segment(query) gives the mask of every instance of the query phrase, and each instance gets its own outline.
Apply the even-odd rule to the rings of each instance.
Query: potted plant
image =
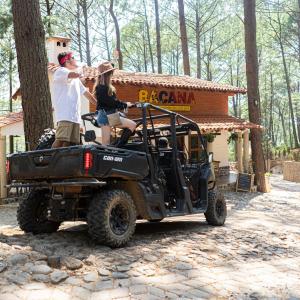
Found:
[[[209,134],[204,135],[204,137],[208,143],[212,143],[214,140],[216,135],[212,133],[207,133]]]

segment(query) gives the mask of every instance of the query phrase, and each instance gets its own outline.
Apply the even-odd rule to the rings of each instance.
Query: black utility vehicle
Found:
[[[37,233],[48,233],[56,231],[63,221],[87,221],[90,235],[96,242],[115,247],[125,245],[134,234],[136,219],[145,219],[151,222],[158,222],[167,217],[204,213],[208,224],[219,226],[224,224],[227,212],[225,201],[221,193],[217,192],[211,166],[212,156],[207,154],[198,125],[191,120],[179,114],[148,104],[141,104],[138,108],[141,112],[142,118],[135,120],[138,125],[135,135],[124,147],[103,146],[95,141],[95,131],[86,131],[85,138],[88,144],[64,148],[39,150],[13,154],[8,157],[9,177],[12,186],[28,186],[32,188],[27,198],[20,203],[18,214],[18,222],[23,231]],[[196,134],[200,152],[194,157],[189,157],[185,142],[190,133]],[[96,123],[92,114],[86,114],[83,119]]]

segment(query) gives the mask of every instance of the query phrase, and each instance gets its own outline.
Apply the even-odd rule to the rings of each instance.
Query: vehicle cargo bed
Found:
[[[135,151],[95,145],[85,145],[83,146],[73,146],[71,147],[32,151],[12,154],[9,158],[9,176],[10,180],[23,181],[38,181],[54,179],[82,178],[83,177],[106,178],[113,176],[128,179],[141,179],[148,175],[148,168],[147,157],[145,153]]]

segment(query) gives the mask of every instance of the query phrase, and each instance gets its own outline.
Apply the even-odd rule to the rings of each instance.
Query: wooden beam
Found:
[[[243,162],[244,172],[247,173],[249,172],[249,132],[247,128],[243,133]]]
[[[243,145],[242,136],[242,132],[238,132],[237,149],[237,164],[238,172],[243,172]]]

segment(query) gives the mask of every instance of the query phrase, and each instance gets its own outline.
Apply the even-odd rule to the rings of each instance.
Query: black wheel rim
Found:
[[[223,201],[217,201],[216,204],[216,212],[218,217],[222,217],[224,214],[224,206],[222,202]]]
[[[118,203],[118,204],[114,206],[111,210],[110,215],[110,226],[112,231],[117,235],[121,235],[125,234],[129,227],[130,220],[129,213],[129,212],[126,206],[122,204]]]

